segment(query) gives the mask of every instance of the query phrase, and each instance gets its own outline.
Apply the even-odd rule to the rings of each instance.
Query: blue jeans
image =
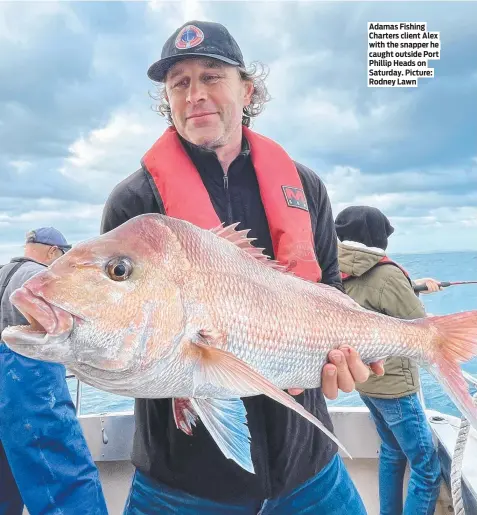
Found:
[[[340,457],[336,455],[324,469],[318,474],[288,494],[274,499],[269,499],[261,502],[252,500],[241,504],[232,504],[220,503],[197,497],[156,482],[140,472],[136,471],[123,515],[149,515],[153,514],[170,515],[314,515],[318,514],[335,515],[349,514],[358,515],[366,515],[365,507]]]
[[[376,425],[377,430],[382,440],[379,463],[379,477],[380,515],[434,515],[437,500],[440,492],[441,472],[437,451],[432,439],[432,433],[417,393],[399,398],[383,399],[360,395],[363,401],[369,409]],[[410,476],[407,495],[403,511],[403,483],[407,460],[410,465]]]
[[[31,515],[58,515],[63,514],[108,515],[98,471],[88,448],[66,383],[64,366],[26,358],[10,350],[7,346],[0,342],[0,515],[21,515],[24,503]]]

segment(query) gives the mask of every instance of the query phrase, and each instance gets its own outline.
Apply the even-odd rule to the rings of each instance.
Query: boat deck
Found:
[[[134,418],[132,412],[97,415],[85,415],[79,417],[90,449],[99,469],[110,515],[122,515],[134,469],[129,460],[134,430]],[[374,425],[370,418],[366,408],[329,408],[337,436],[353,456],[353,460],[345,459],[345,463],[363,499],[369,515],[379,515],[378,474],[378,453],[380,442]],[[443,465],[444,474],[448,478],[449,458],[452,454],[459,420],[428,410],[427,414],[433,428]],[[473,503],[477,497],[477,464],[475,460],[477,453],[477,433],[472,430],[467,446],[463,466],[466,492]],[[435,514],[440,515],[452,513],[452,502],[445,482],[443,482],[440,499]],[[468,503],[465,515],[477,515],[475,508]],[[441,420],[434,422],[432,417],[438,415]]]
[[[104,489],[108,504],[110,515],[121,515],[123,511],[128,492],[132,474],[134,469],[129,462],[99,462],[98,464]],[[379,515],[378,475],[377,462],[377,458],[363,458],[355,460],[345,459],[346,465],[362,497],[366,507],[368,515]],[[452,513],[452,503],[448,495],[446,487],[441,488],[441,496],[435,515],[442,515]]]

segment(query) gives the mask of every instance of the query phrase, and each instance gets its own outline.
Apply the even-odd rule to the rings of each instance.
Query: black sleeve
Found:
[[[114,229],[129,219],[127,214],[120,202],[127,196],[123,193],[119,195],[115,188],[108,198],[104,206],[103,210],[100,231],[101,235]]]
[[[330,200],[325,186],[321,179],[312,171],[303,165],[296,163],[303,185],[309,208],[314,234],[315,249],[322,272],[322,282],[326,284],[334,286],[344,293],[344,290],[341,279],[338,258],[338,248],[334,220]]]
[[[144,170],[140,169],[120,183],[113,189],[106,202],[103,210],[100,231],[100,235],[110,231],[134,217],[142,214],[153,213],[159,213],[164,214],[162,202],[158,202],[154,191]]]

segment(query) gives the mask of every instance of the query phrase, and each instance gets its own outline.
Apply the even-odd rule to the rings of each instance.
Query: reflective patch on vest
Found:
[[[288,186],[281,186],[284,193],[286,201],[288,206],[302,209],[308,211],[308,207],[305,195],[303,190],[299,188]]]

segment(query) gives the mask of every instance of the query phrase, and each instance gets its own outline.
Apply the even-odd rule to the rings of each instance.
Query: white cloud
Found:
[[[167,126],[164,120],[149,109],[155,101],[146,95],[153,87],[146,77],[147,66],[159,57],[165,39],[182,23],[194,19],[223,22],[241,44],[246,61],[261,60],[270,65],[269,88],[273,99],[254,124],[256,130],[280,142],[295,159],[317,171],[324,180],[331,197],[335,214],[349,203],[370,203],[388,212],[397,228],[392,244],[399,250],[477,247],[471,240],[476,228],[477,162],[461,165],[469,155],[464,143],[469,131],[476,130],[468,114],[472,107],[464,95],[475,89],[477,73],[466,65],[465,53],[475,34],[470,13],[473,6],[417,3],[249,2],[205,2],[179,1],[132,2],[122,5],[111,3],[34,2],[25,10],[25,4],[0,3],[0,69],[10,79],[19,62],[26,62],[27,86],[7,80],[0,84],[0,126],[4,147],[0,173],[12,178],[15,183],[0,203],[0,259],[11,254],[9,242],[19,248],[24,234],[32,225],[56,225],[74,242],[98,233],[102,207],[101,203],[119,181],[139,168],[142,156]],[[367,90],[364,73],[367,21],[372,19],[428,20],[430,30],[440,30],[444,51],[453,57],[438,62],[439,75],[425,87],[413,91]],[[439,169],[433,164],[419,168],[426,159],[442,151],[436,141],[446,144],[446,167]],[[34,198],[40,195],[69,199],[70,194],[83,202]],[[452,94],[442,94],[442,85],[450,89]],[[427,121],[442,116],[435,125]],[[78,39],[73,35],[91,30]],[[60,42],[54,39],[58,26]],[[473,78],[460,83],[462,76]],[[445,119],[452,111],[456,118]],[[452,44],[460,51],[452,54]]]
[[[391,222],[396,229],[389,241],[389,252],[411,252],[471,250],[477,251],[477,207],[470,206],[451,208],[446,207],[429,210],[426,216],[408,218],[396,216],[390,218]]]
[[[247,28],[248,38],[246,39],[252,40],[256,39],[262,42],[262,44],[280,48],[281,51],[285,51],[292,47],[293,43],[292,25],[287,22],[288,10],[283,8],[283,2],[244,2],[244,8],[250,21]],[[245,39],[244,35],[239,34],[241,40]]]
[[[296,55],[292,52],[286,53],[270,63],[269,79],[267,83],[272,99],[267,105],[263,116],[253,122],[257,130],[267,131],[270,136],[281,143],[299,160],[310,154],[329,153],[342,153],[344,145],[347,151],[379,157],[382,152],[382,146],[388,143],[404,137],[410,130],[410,114],[417,100],[415,96],[397,93],[385,96],[375,95],[374,101],[363,102],[363,95],[358,84],[351,82],[344,71],[354,65],[356,74],[361,72],[355,63],[346,64],[347,57],[325,48],[310,54]],[[344,78],[339,84],[325,80],[336,75]],[[316,76],[316,70],[322,70],[323,75]]]
[[[49,20],[61,16],[68,29],[74,32],[79,32],[83,29],[80,20],[65,2],[30,2],[27,4],[19,5],[14,2],[0,2],[0,42],[2,39],[7,43],[15,45],[17,51],[27,49],[33,45],[33,41],[36,37],[40,36]],[[19,6],[21,10],[21,16],[19,12]]]
[[[28,161],[18,160],[16,161],[11,161],[9,164],[15,169],[18,174],[23,174],[32,168],[33,165],[34,164]]]
[[[171,1],[153,0],[148,3],[148,10],[153,14],[155,19],[160,18],[161,25],[165,25],[170,32],[166,37],[170,37],[171,33],[184,23],[191,20],[211,21],[208,17],[203,2],[196,0]]]
[[[110,119],[104,127],[92,130],[89,134],[72,143],[69,149],[70,155],[64,162],[60,172],[74,181],[91,185],[102,193],[104,201],[116,183],[140,168],[140,160],[154,142],[166,128],[166,121],[157,114],[151,111],[142,111],[134,102],[113,113]]]
[[[14,255],[23,254],[24,238],[27,232],[35,228],[46,226],[53,226],[62,232],[70,243],[74,244],[99,234],[99,228],[103,204],[89,204],[77,202],[48,199],[40,199],[31,203],[31,207],[27,207],[20,213],[11,214],[0,211],[0,228],[2,233],[0,248],[0,264],[4,264]]]
[[[389,242],[389,252],[409,252],[430,250],[477,249],[477,190],[470,182],[472,170],[464,168],[448,170],[431,170],[421,173],[414,171],[404,171],[393,174],[365,174],[357,168],[345,166],[335,166],[331,170],[319,174],[325,183],[332,203],[334,217],[349,205],[370,205],[382,210],[389,218],[396,230]],[[452,186],[469,184],[469,190],[465,193],[455,193]],[[395,191],[397,183],[401,191]],[[473,174],[474,186],[477,175]]]
[[[471,206],[477,199],[477,167],[472,161],[468,164],[463,164],[457,167],[448,168],[416,170],[412,169],[397,172],[365,173],[356,167],[348,166],[337,166],[319,171],[319,174],[325,182],[332,201],[338,203],[364,201],[374,201],[378,198],[384,207],[392,207],[398,204],[399,199],[405,198],[405,202],[408,206],[417,205],[425,208],[429,205],[445,206],[449,199],[457,197],[464,203],[468,202]]]

